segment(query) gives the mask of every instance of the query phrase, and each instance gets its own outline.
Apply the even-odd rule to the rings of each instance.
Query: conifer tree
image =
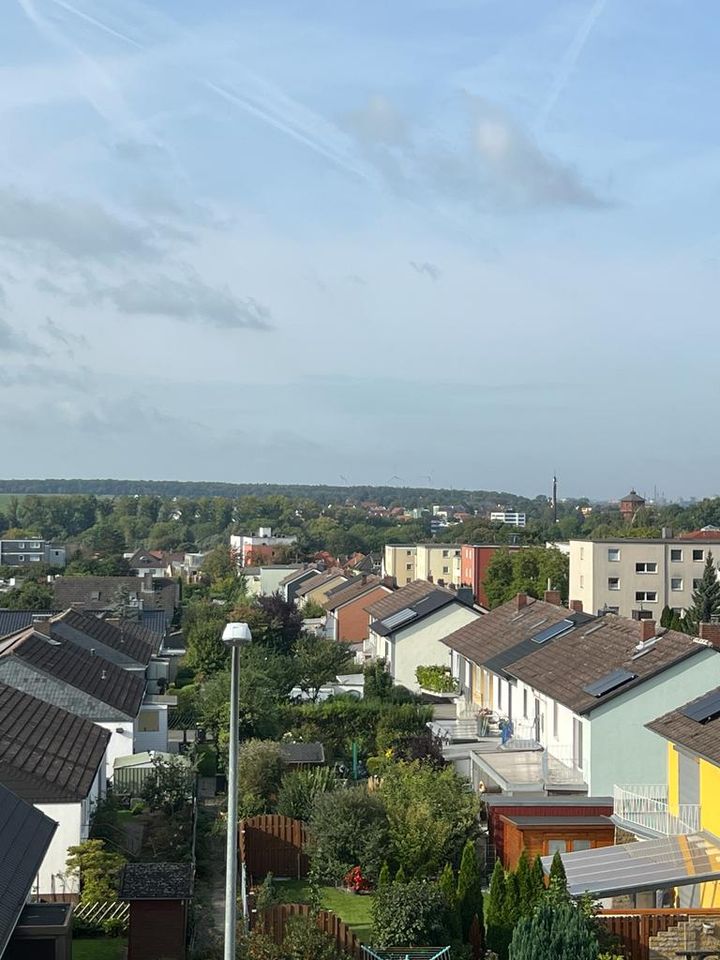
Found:
[[[509,941],[507,922],[507,895],[505,870],[498,859],[495,864],[485,907],[485,915],[486,937],[488,948],[496,953],[501,960],[506,960]]]
[[[462,928],[458,903],[457,888],[454,872],[450,864],[447,862],[438,880],[438,886],[443,894],[447,905],[448,921],[448,932],[451,941],[458,941],[462,939]]]
[[[672,624],[673,618],[673,612],[672,608],[666,605],[663,609],[661,614],[660,621],[660,626],[670,629]]]
[[[686,619],[693,632],[698,632],[700,623],[709,623],[720,616],[720,582],[712,553],[708,551],[702,578],[698,586],[693,593],[691,605],[686,614]]]
[[[509,960],[598,960],[599,945],[591,922],[578,907],[568,902],[557,904],[545,901],[532,916],[520,921],[514,931],[509,952]]]
[[[556,851],[553,857],[550,870],[548,894],[550,899],[556,904],[569,900],[566,873],[559,851]]]
[[[402,865],[398,869],[395,875],[394,879],[394,883],[399,884],[403,884],[407,883],[407,878],[406,874]]]
[[[388,862],[384,861],[378,876],[378,888],[382,888],[387,887],[390,883],[390,872]]]
[[[468,839],[463,850],[457,881],[457,897],[462,925],[463,937],[467,939],[474,916],[478,916],[478,920],[482,928],[483,913],[482,879],[475,844]]]
[[[540,855],[538,854],[534,859],[531,870],[531,884],[533,895],[533,906],[537,906],[541,901],[546,893],[545,876]]]
[[[531,870],[527,852],[523,850],[518,861],[515,873],[516,874],[519,903],[519,915],[523,917],[531,914],[535,906]]]

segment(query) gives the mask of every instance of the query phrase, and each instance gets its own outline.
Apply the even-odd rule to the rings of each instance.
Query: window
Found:
[[[657,591],[635,591],[635,602],[657,602]]]
[[[41,558],[37,555],[32,555],[30,558],[31,562],[40,562]]]
[[[138,732],[158,732],[160,728],[160,722],[159,711],[155,710],[142,710],[139,715],[138,720]]]
[[[567,842],[563,839],[547,839],[547,855],[549,856],[554,855],[555,852],[564,853],[567,851]]]
[[[527,689],[523,689],[523,717],[526,718],[528,717],[528,698]]]
[[[406,570],[412,570],[412,563],[406,563]]]
[[[583,850],[588,850],[592,848],[592,842],[588,839],[575,839],[571,841],[572,848],[572,852],[575,852]]]
[[[670,582],[671,586],[671,590],[675,591],[679,591],[683,590],[683,577],[672,577]]]
[[[92,601],[99,601],[100,599],[100,591],[91,591],[91,593],[90,597]]]
[[[443,558],[448,558],[449,555],[449,551],[447,550],[443,550],[442,555]]]
[[[553,737],[558,740],[559,734],[559,709],[557,701],[553,701]]]
[[[635,565],[635,569],[636,573],[640,574],[657,573],[657,562],[651,562],[647,561],[645,562],[637,562]]]
[[[443,574],[448,574],[449,572],[449,566],[443,566]]]
[[[18,544],[18,549],[23,550],[25,549],[26,545],[24,542],[22,542]]]
[[[38,550],[41,548],[41,544],[39,542],[35,542],[30,545],[30,548],[34,550]]]
[[[608,548],[608,562],[620,562],[620,548]]]
[[[410,556],[412,555],[412,551],[411,550],[407,550],[406,552],[406,556]]]
[[[23,562],[25,562],[25,556],[23,555],[19,555],[18,557],[18,561],[22,563]]]
[[[411,583],[412,581],[412,577],[407,577],[406,579],[406,583]]]
[[[458,549],[459,550],[455,550],[454,555],[455,557],[459,557],[461,555],[461,551]]]
[[[693,561],[700,562],[704,560],[704,549],[693,549],[692,553],[692,557]]]
[[[620,577],[609,577],[608,580],[608,589],[611,590],[616,591],[620,590]]]
[[[672,548],[670,551],[670,558],[671,562],[682,562],[683,558],[683,550],[680,548]]]

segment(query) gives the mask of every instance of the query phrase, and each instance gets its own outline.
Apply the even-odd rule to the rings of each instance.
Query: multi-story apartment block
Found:
[[[38,537],[27,537],[18,539],[0,539],[0,566],[28,566],[35,563],[61,567],[66,565],[66,551],[64,546],[56,546]]]
[[[270,527],[260,527],[255,535],[231,535],[230,542],[230,547],[237,559],[238,566],[242,567],[262,563],[268,564],[273,563],[284,547],[289,547],[297,543],[297,536],[274,536]]]
[[[484,607],[488,607],[488,601],[484,586],[484,582],[492,557],[498,550],[502,549],[514,551],[522,548],[518,546],[502,546],[490,544],[463,544],[461,548],[460,563],[460,585],[472,589],[475,602]]]
[[[709,537],[692,534],[675,538],[668,536],[658,539],[570,540],[569,594],[571,599],[581,601],[586,612],[597,613],[605,610],[631,618],[636,611],[650,611],[657,619],[665,606],[681,611],[691,605],[693,591],[701,578],[708,552],[720,561],[720,532],[708,531]]]
[[[490,522],[519,527],[526,527],[526,514],[523,512],[509,511],[494,511],[490,513]]]
[[[459,583],[461,548],[459,544],[435,543],[413,545],[401,544],[390,544],[385,546],[383,562],[383,576],[394,577],[399,587],[417,579],[429,580],[446,585]]]

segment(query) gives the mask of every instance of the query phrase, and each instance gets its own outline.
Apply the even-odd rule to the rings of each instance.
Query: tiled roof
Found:
[[[387,596],[370,604],[366,609],[373,619],[379,620],[386,618],[436,591],[445,589],[430,581],[418,579],[406,585]]]
[[[320,573],[315,577],[302,583],[296,593],[297,597],[301,597],[323,585],[341,577],[347,581],[349,578],[338,568],[329,571]]]
[[[147,665],[158,644],[158,637],[139,625],[127,620],[118,621],[117,625],[93,615],[70,609],[54,617],[51,624],[63,623],[81,633],[143,665]]]
[[[419,621],[441,609],[457,602],[456,596],[451,592],[437,587],[431,593],[412,602],[408,602],[397,614],[392,614],[381,619],[371,622],[370,630],[381,636],[387,636],[400,631],[406,627],[416,625]]]
[[[684,709],[701,700],[709,694],[705,694],[695,700],[667,713],[646,725],[651,730],[668,740],[695,753],[700,755],[715,764],[720,765],[720,716],[711,718],[704,722],[699,722],[683,714]],[[720,697],[720,687],[715,691]]]
[[[290,572],[290,573],[279,582],[279,586],[284,586],[305,575],[312,573],[316,575],[321,572],[315,565],[307,565],[303,568],[299,568]]]
[[[123,869],[120,883],[119,898],[126,901],[141,900],[188,900],[192,898],[194,883],[194,869],[191,863],[148,863],[127,863]]]
[[[162,608],[170,612],[174,606],[177,593],[177,585],[174,581],[163,578],[154,578],[152,591],[143,590],[144,578],[130,576],[118,577],[68,576],[57,576],[52,583],[56,608],[79,607],[83,609],[107,610],[116,605],[123,591],[137,595],[147,608]]]
[[[353,578],[350,582],[341,584],[328,593],[327,598],[324,605],[327,610],[333,610],[345,603],[358,598],[369,592],[374,590],[383,585],[382,581],[377,577],[369,577],[365,578],[358,576]]]
[[[87,797],[105,752],[111,733],[89,721],[0,683],[0,780],[20,796],[33,802],[50,801],[81,801]]]
[[[69,641],[60,642],[29,628],[0,642],[0,657],[14,656],[44,674],[55,678],[83,692],[132,719],[138,715],[145,687],[144,679],[138,675],[121,668],[99,656],[94,656]]]
[[[442,642],[481,667],[500,658],[506,662],[494,664],[499,672],[515,659],[519,659],[533,648],[531,638],[543,630],[572,617],[580,622],[588,622],[590,616],[574,614],[565,607],[528,597],[526,605],[519,609],[515,598],[445,637]]]
[[[28,898],[33,882],[57,827],[56,822],[0,784],[0,956],[2,956]]]
[[[711,648],[697,642],[690,636],[674,631],[664,631],[654,643],[647,644],[642,652],[638,649],[640,637],[638,622],[608,614],[594,623],[587,623],[545,645],[507,667],[507,672],[580,714],[589,713],[596,707],[657,675],[670,667]],[[609,676],[613,671],[621,669],[636,676],[599,697],[587,692],[584,688]]]
[[[34,610],[18,610],[0,609],[0,637],[3,637],[28,627],[34,622],[40,619],[47,619],[52,615],[51,612],[41,613]]]

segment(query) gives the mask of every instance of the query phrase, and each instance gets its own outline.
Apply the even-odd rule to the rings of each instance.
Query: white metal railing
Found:
[[[673,836],[694,833],[700,831],[701,809],[699,804],[678,804],[676,814],[670,810],[667,784],[633,784],[614,787],[614,812],[616,817],[623,822],[654,834]]]

